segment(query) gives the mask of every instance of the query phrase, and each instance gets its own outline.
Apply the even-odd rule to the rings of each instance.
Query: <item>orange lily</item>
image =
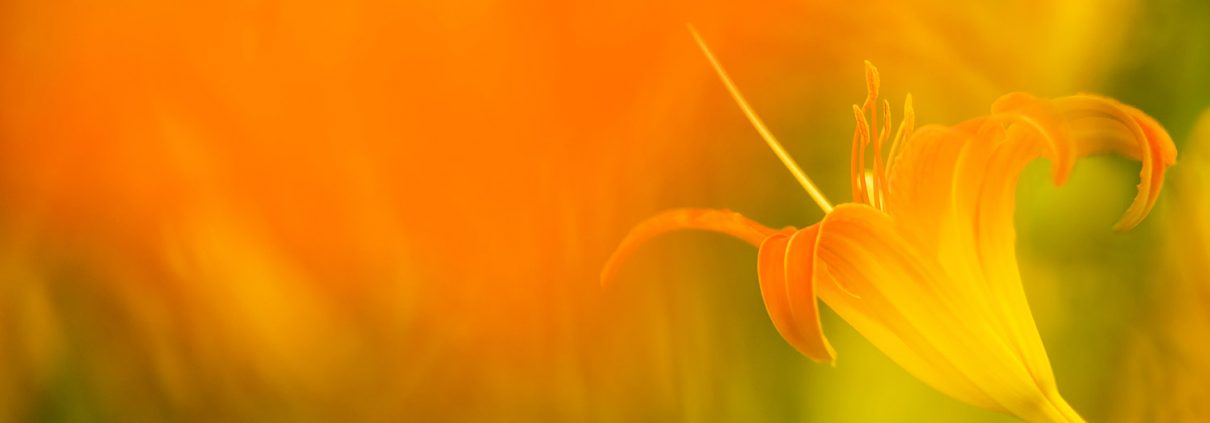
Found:
[[[612,279],[619,263],[647,239],[675,230],[691,229],[721,232],[758,246],[758,275],[762,297],[776,329],[798,351],[817,362],[834,362],[835,353],[820,328],[818,297],[896,363],[927,384],[961,401],[1031,421],[1083,421],[1059,394],[1051,367],[1025,298],[1015,257],[1013,224],[1014,192],[1020,170],[1039,156],[1051,160],[1054,183],[1063,184],[1078,158],[1109,151],[1143,162],[1137,195],[1114,229],[1127,230],[1138,224],[1156,203],[1166,168],[1175,162],[1176,150],[1168,134],[1155,120],[1136,109],[1105,97],[1084,94],[1050,100],[1014,92],[994,102],[991,114],[949,127],[927,125],[916,130],[910,94],[906,101],[903,120],[892,138],[890,102],[878,103],[879,75],[875,67],[866,62],[867,97],[862,106],[853,106],[857,127],[854,134],[851,179],[853,201],[833,207],[757,117],[696,32],[695,38],[733,97],[764,139],[826,215],[819,222],[802,229],[771,229],[727,210],[685,209],[668,211],[642,222],[629,233],[602,271],[602,284]],[[872,156],[873,170],[866,169],[866,156]]]

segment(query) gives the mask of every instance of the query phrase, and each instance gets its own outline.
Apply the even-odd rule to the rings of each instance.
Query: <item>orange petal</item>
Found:
[[[1057,184],[1063,183],[1078,158],[1090,155],[1111,152],[1141,161],[1140,182],[1137,195],[1127,210],[1114,226],[1114,230],[1127,230],[1137,225],[1150,212],[1157,200],[1167,167],[1175,164],[1176,150],[1171,138],[1155,120],[1135,108],[1106,97],[1083,94],[1051,100],[1038,99],[1026,94],[1017,93],[1004,96],[993,105],[994,117],[1004,120],[1010,127],[1020,124],[1031,129],[1039,141],[1043,141],[1048,148],[1045,154],[1053,160],[1053,173]]]
[[[935,249],[943,221],[940,216],[951,204],[951,186],[954,180],[954,166],[967,142],[975,135],[978,129],[968,122],[955,127],[944,127],[937,125],[928,125],[912,131],[912,137],[903,140],[887,176],[887,190],[885,198],[885,211],[905,223],[904,228],[910,230],[915,242],[925,249]]]
[[[1158,198],[1166,169],[1175,163],[1176,151],[1171,139],[1160,125],[1137,109],[1107,98],[1090,95],[1078,95],[1052,100],[1039,99],[1027,94],[1016,93],[1002,96],[993,106],[991,116],[969,120],[952,127],[925,126],[902,141],[899,151],[892,155],[888,178],[887,211],[900,220],[922,246],[940,248],[944,221],[965,221],[977,234],[980,228],[1012,228],[1012,196],[994,195],[995,207],[989,211],[990,203],[983,203],[978,193],[985,191],[1013,191],[1021,168],[1035,158],[1045,157],[1051,160],[1053,179],[1056,184],[1064,183],[1079,158],[1109,152],[1140,160],[1142,164],[1137,196],[1114,228],[1122,231],[1137,225],[1150,211]],[[1014,140],[1013,154],[990,153],[998,144],[1010,138]],[[985,189],[978,182],[990,177],[997,179]],[[1011,234],[999,238],[1011,243]],[[945,220],[938,217],[949,214],[955,215]],[[1009,160],[1005,162],[992,162],[988,160]]]
[[[780,335],[801,353],[816,361],[830,362],[832,358],[831,350],[822,338],[817,316],[813,322],[804,327],[801,320],[796,318],[790,298],[790,293],[787,276],[787,254],[791,237],[783,232],[768,237],[761,245],[758,255],[758,272],[761,294],[769,315]],[[804,279],[801,283],[811,282]]]
[[[756,246],[775,231],[730,210],[698,209],[674,209],[659,214],[643,221],[630,231],[606,263],[601,274],[601,283],[603,287],[612,280],[620,264],[640,246],[650,240],[665,233],[682,230],[702,230],[722,233],[738,238]]]
[[[801,343],[799,339],[799,331],[789,305],[785,285],[785,253],[790,237],[784,234],[776,234],[767,238],[760,246],[757,259],[758,267],[758,276],[761,294],[767,312],[781,336],[797,348]]]
[[[815,252],[819,224],[798,231],[789,237],[784,256],[785,265],[784,270],[785,290],[790,310],[799,332],[798,342],[795,347],[805,355],[819,362],[834,362],[835,353],[822,331],[817,300],[815,270],[816,257]]]

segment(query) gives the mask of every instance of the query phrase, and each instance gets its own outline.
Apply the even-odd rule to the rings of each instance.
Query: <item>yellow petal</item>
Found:
[[[952,275],[963,265],[969,266],[963,276],[973,289],[971,293],[993,310],[991,323],[997,326],[1012,343],[1043,390],[1054,390],[1055,386],[1051,368],[1022,287],[1015,252],[1015,232],[1013,226],[1013,213],[1017,180],[1021,169],[1036,157],[1038,147],[1028,134],[1004,129],[997,122],[986,123],[964,150],[955,171],[953,208],[950,213],[940,251],[941,257],[962,251],[970,253],[973,259],[949,265]]]
[[[832,276],[853,294],[846,294],[822,281],[817,281],[822,297],[841,316],[886,354],[914,375],[939,390],[961,400],[986,408],[1006,412],[1030,421],[1064,421],[1080,419],[1054,390],[1037,382],[1037,377],[1022,359],[1021,348],[995,321],[997,310],[974,300],[964,286],[970,281],[955,280],[942,267],[938,258],[919,250],[892,217],[870,207],[857,205],[840,205],[821,222],[817,254]]]
[[[819,280],[820,294],[827,304],[889,357],[921,380],[954,397],[987,408],[999,409],[991,398],[956,369],[953,365],[922,332],[920,327],[906,314],[918,310],[921,297],[918,292],[904,294],[910,290],[921,290],[936,283],[938,271],[921,268],[923,261],[915,257],[914,248],[907,242],[888,216],[871,208],[853,205],[840,205],[820,223],[822,227],[817,254],[828,272],[826,277],[843,284],[843,291],[834,283]]]

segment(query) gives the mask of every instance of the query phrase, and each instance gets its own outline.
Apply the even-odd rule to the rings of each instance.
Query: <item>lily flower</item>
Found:
[[[820,221],[804,228],[771,229],[728,210],[682,209],[662,213],[638,224],[623,241],[602,271],[602,284],[610,282],[620,262],[648,239],[671,231],[691,229],[726,233],[758,247],[758,279],[763,300],[776,331],[801,353],[817,362],[834,363],[836,354],[821,330],[818,298],[902,368],[935,389],[964,402],[1031,421],[1083,421],[1058,392],[1054,376],[1023,291],[1014,248],[1014,194],[1019,173],[1026,164],[1039,157],[1050,160],[1054,184],[1064,183],[1078,158],[1112,152],[1142,162],[1137,196],[1114,228],[1126,231],[1139,223],[1154,206],[1167,168],[1175,162],[1176,150],[1166,131],[1152,118],[1134,108],[1105,97],[1085,94],[1046,100],[1023,93],[1006,94],[992,105],[991,114],[948,127],[932,125],[916,128],[910,94],[898,129],[892,133],[890,103],[878,100],[880,80],[877,68],[866,62],[867,97],[861,106],[853,105],[856,123],[852,151],[852,201],[834,207],[793,160],[748,105],[696,31],[690,30],[736,102],[766,142],[826,215]]]

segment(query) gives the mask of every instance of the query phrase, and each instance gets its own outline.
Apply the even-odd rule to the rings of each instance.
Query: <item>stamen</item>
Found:
[[[869,190],[869,186],[866,182],[865,177],[866,171],[864,165],[865,149],[865,145],[869,143],[870,137],[870,127],[866,119],[862,109],[853,104],[852,108],[855,116],[856,126],[854,138],[854,142],[860,145],[860,147],[855,146],[856,153],[852,162],[854,166],[852,171],[853,175],[854,193],[854,201],[860,204],[866,202]]]
[[[860,204],[865,196],[864,194],[861,176],[864,170],[861,160],[862,156],[860,147],[862,138],[861,131],[860,119],[857,119],[857,126],[854,131],[851,156],[851,172],[850,179],[853,201]],[[852,105],[855,116],[861,115],[860,109],[856,105]]]
[[[874,201],[874,207],[883,210],[883,201],[886,176],[882,155],[882,146],[886,142],[891,130],[891,114],[889,101],[883,100],[883,107],[884,127],[880,132],[875,141],[874,148],[874,184],[875,188]]]
[[[866,148],[871,140],[878,137],[877,114],[876,102],[880,85],[880,78],[877,69],[869,60],[864,62],[867,84],[867,98],[861,107],[853,106],[859,128],[855,131],[851,165],[851,177],[854,201],[858,203],[869,202],[868,204],[875,205],[875,201],[870,201],[871,186],[876,184],[870,183],[865,176],[866,171],[865,166]],[[870,121],[866,121],[865,114],[868,110],[870,114]],[[876,185],[874,191],[878,191]]]
[[[822,210],[826,213],[830,212],[833,208],[831,204],[822,193],[785,150],[752,109],[716,59],[694,27],[690,24],[688,28],[692,35],[733,98],[763,139],[806,191]]]
[[[869,60],[864,61],[867,83],[867,97],[865,102],[862,107],[862,111],[869,110],[875,106],[880,86],[880,79],[878,70]],[[871,119],[872,121],[876,123],[876,119]]]
[[[866,192],[866,201],[872,206],[877,207],[877,200],[878,194],[877,190],[871,190]],[[864,181],[867,187],[871,186],[875,186],[876,181],[875,176],[872,172],[867,171],[864,175]]]

